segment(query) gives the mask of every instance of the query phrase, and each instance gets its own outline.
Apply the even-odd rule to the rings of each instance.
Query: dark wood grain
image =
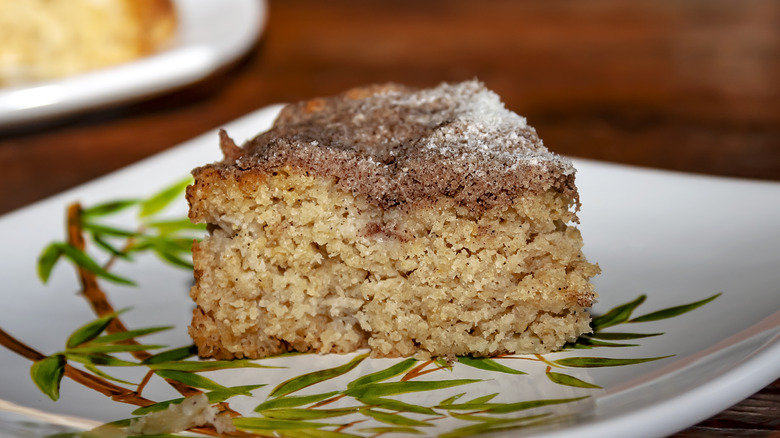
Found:
[[[535,2],[446,0],[377,2],[342,0],[325,2],[311,1],[271,1],[269,23],[263,37],[245,58],[199,83],[143,101],[0,131],[0,213],[9,212],[163,150],[267,104],[336,93],[365,83],[393,81],[419,86],[477,77],[501,95],[509,108],[526,115],[552,150],[569,155],[688,172],[780,181],[780,3],[775,0],[624,0]],[[683,437],[776,437],[780,426],[780,382],[775,382],[753,397],[675,436]]]

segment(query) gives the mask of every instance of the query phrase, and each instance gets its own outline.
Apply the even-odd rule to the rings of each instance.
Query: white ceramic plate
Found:
[[[67,114],[83,110],[136,99],[188,84],[204,77],[234,60],[247,51],[256,40],[264,28],[266,17],[266,3],[262,0],[177,0],[176,5],[180,22],[171,47],[160,52],[136,61],[100,70],[60,79],[11,87],[0,88],[0,127]]]
[[[635,346],[574,349],[541,357],[519,356],[475,364],[492,370],[479,369],[458,361],[450,370],[421,362],[413,364],[434,372],[411,377],[409,368],[371,387],[349,384],[364,376],[402,363],[402,359],[364,360],[355,367],[281,397],[280,383],[307,373],[337,368],[359,358],[358,354],[286,356],[256,362],[283,368],[246,368],[200,373],[223,386],[267,385],[229,399],[230,406],[248,418],[261,418],[253,410],[268,398],[288,401],[297,396],[346,391],[346,396],[303,413],[316,416],[307,421],[273,423],[303,437],[313,426],[332,432],[340,425],[353,423],[342,432],[366,436],[390,426],[398,433],[455,436],[488,430],[496,434],[581,437],[663,436],[703,420],[761,389],[780,375],[780,231],[780,184],[687,175],[577,160],[578,180],[584,207],[580,214],[588,258],[600,263],[604,273],[594,280],[601,297],[593,312],[598,315],[646,294],[646,300],[635,307],[629,321],[599,331],[603,333],[663,334],[650,337],[601,341]],[[71,264],[59,262],[46,286],[36,278],[36,257],[49,242],[63,238],[64,206],[77,199],[87,206],[113,199],[146,197],[182,177],[193,167],[219,158],[216,132],[210,132],[176,148],[114,174],[6,216],[0,219],[2,287],[0,294],[0,328],[47,356],[62,351],[69,334],[94,317],[78,291],[79,286]],[[30,378],[30,361],[0,346],[0,434],[29,436],[93,427],[101,423],[131,417],[132,408],[64,378],[57,403],[38,390]],[[116,309],[133,307],[121,317],[130,328],[171,325],[176,328],[142,338],[143,342],[178,347],[190,344],[186,331],[192,305],[187,295],[191,273],[167,266],[152,256],[142,256],[132,263],[117,263],[112,272],[138,281],[136,288],[101,281]],[[280,107],[269,107],[240,119],[225,127],[236,140],[246,140],[271,124]],[[178,395],[159,378],[154,377],[142,394],[158,402]],[[137,384],[148,370],[144,367],[104,367],[105,372]],[[704,300],[719,294],[715,299],[687,312],[653,313]],[[582,367],[598,360],[581,358],[610,358],[607,367]],[[115,222],[128,225],[136,220],[132,213],[123,213]],[[266,415],[302,415],[300,410],[266,411]],[[401,400],[418,408],[391,406],[386,399]],[[171,214],[181,217],[187,208],[180,200]],[[318,418],[348,408],[358,408],[347,415]],[[404,376],[421,390],[399,383]],[[510,374],[502,365],[528,374]],[[651,321],[635,321],[646,314]],[[586,388],[583,381],[601,388]],[[619,359],[631,364],[616,366]]]

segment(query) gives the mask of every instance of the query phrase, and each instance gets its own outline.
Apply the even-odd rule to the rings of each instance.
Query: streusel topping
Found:
[[[255,172],[269,173],[286,166],[302,171],[338,178],[338,188],[366,197],[368,201],[385,209],[400,206],[412,207],[428,204],[442,197],[448,197],[477,212],[505,203],[510,203],[526,192],[537,193],[554,190],[564,193],[578,206],[578,196],[574,181],[574,169],[570,161],[548,151],[534,129],[526,123],[526,119],[506,109],[498,96],[477,80],[453,84],[442,84],[432,89],[414,90],[393,84],[371,86],[352,90],[339,96],[302,102],[285,107],[272,128],[238,148],[224,133],[221,140],[225,158],[222,162],[206,167],[214,167],[224,176]]]

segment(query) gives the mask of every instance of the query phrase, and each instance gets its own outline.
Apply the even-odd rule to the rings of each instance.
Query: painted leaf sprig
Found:
[[[581,336],[576,342],[565,345],[567,349],[591,349],[599,347],[621,348],[638,346],[640,344],[619,342],[613,341],[633,341],[645,338],[664,335],[660,333],[605,332],[604,329],[623,324],[648,322],[671,318],[687,313],[712,301],[722,294],[718,293],[708,298],[684,305],[664,309],[632,319],[632,314],[646,299],[646,295],[641,295],[633,301],[617,306],[606,313],[593,319],[591,325],[593,333]],[[597,368],[621,366],[640,364],[668,358],[674,355],[664,355],[666,356],[631,358],[588,357],[567,357],[547,362],[552,366],[566,368]],[[596,384],[584,381],[574,376],[564,373],[553,371],[548,367],[546,373],[549,380],[559,385],[584,388],[601,388]]]
[[[271,388],[266,399],[245,416],[231,410],[226,401],[238,396],[253,396],[253,392],[267,385],[258,381],[232,387],[219,381],[218,374],[200,374],[230,368],[273,368],[252,360],[200,361],[193,345],[175,348],[151,343],[143,344],[137,339],[171,329],[171,325],[128,329],[118,319],[127,309],[114,311],[99,289],[94,297],[88,298],[99,317],[79,327],[66,338],[63,350],[47,356],[36,353],[29,373],[37,387],[53,401],[59,398],[61,380],[78,372],[82,383],[116,399],[139,406],[131,414],[148,415],[183,402],[188,396],[204,394],[209,402],[231,416],[239,433],[301,437],[337,438],[384,434],[427,435],[438,421],[466,422],[439,436],[456,437],[533,427],[566,419],[566,415],[557,414],[554,408],[586,400],[602,387],[577,376],[575,370],[634,365],[665,359],[672,356],[614,358],[597,356],[501,356],[494,358],[457,357],[455,361],[442,358],[421,361],[411,358],[400,360],[379,371],[361,375],[359,368],[367,363],[368,354],[357,355],[337,366],[291,377]],[[66,260],[76,267],[83,282],[85,275],[117,284],[134,285],[134,281],[111,272],[115,260],[132,262],[138,254],[149,253],[174,266],[191,269],[192,242],[203,234],[204,226],[191,224],[187,218],[169,218],[162,216],[170,204],[179,197],[192,179],[186,178],[144,199],[115,200],[75,210],[74,216],[69,209],[69,239],[49,244],[41,253],[37,264],[38,276],[46,283],[59,261]],[[676,317],[694,310],[716,299],[720,294],[699,301],[634,316],[647,299],[644,295],[618,306],[592,320],[593,332],[566,346],[569,351],[636,347],[644,339],[663,335],[616,329]],[[510,358],[540,362],[547,366],[541,382],[567,387],[566,396],[519,401],[511,391],[480,394],[475,383],[497,378],[510,379],[532,378],[524,371],[508,365]],[[141,393],[148,380],[164,380],[183,396],[157,402],[143,397]],[[106,371],[116,367],[136,367],[146,373],[141,383],[118,379]],[[118,226],[111,220],[134,211],[138,227]],[[444,378],[465,369],[487,379]],[[130,425],[130,419],[113,423],[121,428]]]
[[[121,314],[130,309],[124,309],[86,323],[70,334],[65,343],[65,349],[35,362],[31,369],[32,378],[40,390],[55,401],[59,396],[59,387],[66,366],[70,362],[81,364],[89,371],[102,378],[126,385],[137,386],[138,384],[113,377],[98,367],[145,367],[161,378],[175,381],[190,387],[208,390],[207,394],[211,399],[223,401],[236,395],[250,395],[249,391],[266,385],[263,384],[234,387],[226,387],[196,373],[231,368],[274,368],[246,360],[222,361],[210,361],[190,360],[196,353],[193,345],[162,351],[156,354],[150,354],[146,352],[164,349],[164,345],[137,343],[136,338],[172,329],[172,326],[149,327],[109,334],[105,334],[107,327]],[[146,359],[140,361],[129,358],[122,358],[116,354],[143,352]]]
[[[591,323],[592,333],[581,336],[576,342],[567,344],[566,348],[573,349],[589,349],[597,347],[631,347],[639,344],[618,342],[614,341],[635,341],[641,339],[663,335],[662,333],[609,332],[604,329],[624,324],[631,324],[657,321],[672,318],[694,310],[716,299],[722,293],[718,293],[710,297],[687,304],[658,310],[632,319],[633,312],[647,299],[646,295],[641,295],[633,301],[617,306],[606,313],[594,318]]]
[[[135,282],[124,277],[111,273],[97,262],[85,252],[64,242],[54,242],[45,248],[39,258],[37,271],[40,279],[44,282],[47,282],[55,265],[63,256],[74,264],[83,268],[104,279],[116,283],[134,286]]]
[[[106,262],[102,263],[84,249],[78,247],[71,242],[53,241],[40,254],[37,265],[38,276],[44,283],[48,281],[55,266],[64,258],[75,265],[92,273],[99,278],[115,283],[127,285],[135,285],[134,281],[110,272],[107,268],[115,258],[132,262],[134,256],[140,253],[151,252],[167,263],[186,269],[192,269],[191,252],[193,240],[200,238],[205,230],[205,226],[201,224],[193,224],[186,218],[164,219],[158,216],[179,197],[192,179],[188,177],[175,183],[146,199],[128,199],[111,201],[80,209],[77,219],[80,228],[89,238],[95,249],[104,253],[108,258]],[[128,229],[110,223],[107,219],[125,212],[135,208],[140,225],[137,229]]]
[[[31,376],[36,385],[41,391],[55,401],[59,398],[59,392],[60,384],[64,374],[67,363],[67,356],[81,345],[99,336],[110,322],[117,315],[113,314],[106,317],[95,320],[79,328],[69,336],[66,342],[66,348],[64,352],[57,353],[35,362],[31,368]]]
[[[123,333],[123,336],[106,335],[101,336],[109,325],[124,310],[98,318],[83,325],[70,334],[65,343],[65,349],[59,352],[37,361],[31,366],[31,377],[41,391],[55,401],[59,398],[59,387],[69,361],[83,364],[86,368],[102,378],[123,383],[129,383],[111,376],[96,367],[101,366],[138,366],[137,362],[117,358],[112,354],[154,349],[163,347],[158,345],[143,345],[125,342],[135,338],[132,334]],[[168,328],[160,327],[136,331],[134,335],[141,336],[163,330]]]
[[[98,337],[118,315],[125,312],[130,309],[125,309],[115,312],[92,321],[80,327],[70,335],[66,342],[66,348],[75,348]]]

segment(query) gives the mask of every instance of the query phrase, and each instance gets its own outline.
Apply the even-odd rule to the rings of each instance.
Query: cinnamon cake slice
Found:
[[[596,297],[589,279],[600,271],[583,257],[581,233],[573,226],[580,203],[571,161],[550,153],[524,118],[505,109],[498,96],[476,80],[415,91],[394,84],[354,89],[342,95],[285,106],[272,128],[239,147],[222,131],[219,136],[225,159],[193,170],[195,183],[187,189],[192,221],[209,225],[210,234],[193,249],[196,283],[190,293],[196,305],[190,331],[201,356],[220,358],[258,358],[292,350],[339,354],[370,347],[373,357],[474,355],[487,356],[509,353],[539,353],[552,351],[590,330],[587,309]]]

